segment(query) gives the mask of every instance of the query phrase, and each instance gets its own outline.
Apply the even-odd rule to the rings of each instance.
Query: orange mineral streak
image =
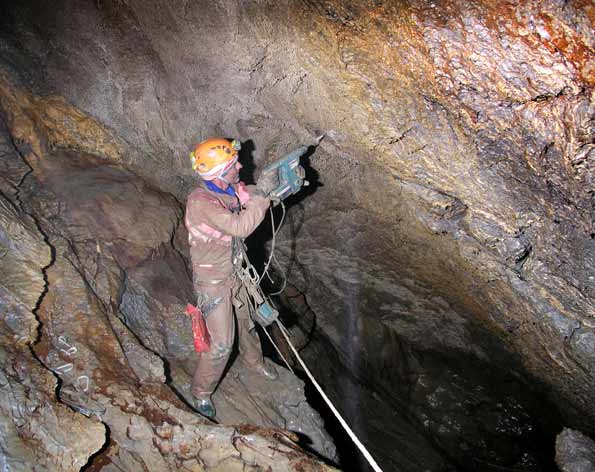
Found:
[[[371,134],[365,128],[374,129],[377,134],[383,134],[382,124],[369,117],[378,117],[377,107],[381,104],[404,100],[409,103],[420,89],[431,90],[436,94],[440,93],[435,84],[435,68],[429,57],[417,11],[406,2],[392,1],[373,6],[355,4],[328,4],[327,9],[311,3],[296,9],[291,28],[308,28],[308,33],[296,36],[296,40],[303,41],[303,50],[321,66],[310,72],[321,77],[329,85],[326,91],[339,114],[353,117],[341,123],[345,134],[361,135],[371,138]],[[357,143],[360,153],[372,147],[376,149],[375,156],[381,156],[377,143],[368,143],[361,139]],[[340,110],[344,103],[348,103],[348,109]]]
[[[576,69],[579,78],[586,84],[590,86],[595,85],[595,51],[587,45],[581,37],[556,18],[554,18],[547,14],[542,14],[538,16],[543,23],[544,27],[551,39],[547,40],[543,39],[541,43],[553,52],[557,51],[563,55],[567,61],[573,64]],[[589,16],[592,28],[595,28],[595,22],[592,14]]]
[[[578,9],[583,10],[589,19],[590,23],[595,26],[595,3],[591,0],[573,0],[571,3]]]
[[[560,19],[543,10],[535,15],[523,16],[526,6],[521,2],[484,2],[482,8],[485,12],[486,24],[492,30],[506,30],[510,36],[520,38],[533,49],[545,47],[552,54],[558,53],[564,56],[565,60],[573,65],[577,74],[577,79],[582,81],[588,86],[595,86],[595,50],[586,43],[585,38],[581,37],[572,27]],[[595,29],[595,9],[591,1],[576,1],[571,3],[578,10],[583,10],[591,25],[591,29]],[[542,36],[528,23],[529,19],[533,19],[543,27],[549,37]]]
[[[7,121],[7,125],[10,129],[12,135],[15,140],[19,140],[29,144],[36,155],[40,156],[44,155],[43,151],[43,147],[38,135],[34,122],[30,114],[25,111],[33,108],[30,98],[18,90],[13,84],[6,73],[0,70],[0,110]]]
[[[0,70],[0,110],[5,118],[13,138],[28,143],[37,158],[46,158],[45,146],[58,147],[80,151],[104,157],[116,162],[121,162],[123,144],[114,133],[83,112],[68,104],[61,96],[36,96],[18,86],[11,80],[6,72]]]

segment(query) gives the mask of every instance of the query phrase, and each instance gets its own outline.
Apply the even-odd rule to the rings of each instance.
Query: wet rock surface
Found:
[[[595,442],[581,433],[567,428],[565,428],[556,439],[556,462],[563,472],[579,472],[595,470]]]
[[[553,443],[561,421],[544,399],[544,386],[530,383],[516,373],[477,360],[473,352],[459,352],[456,356],[448,357],[443,349],[425,349],[408,341],[415,338],[410,331],[401,337],[387,326],[372,336],[370,323],[358,321],[351,329],[353,343],[345,350],[334,347],[335,340],[315,335],[304,353],[317,378],[329,387],[331,396],[339,398],[342,410],[358,433],[387,470],[497,470],[504,463],[514,470],[552,470],[552,449],[542,445]],[[291,323],[295,338],[300,339],[312,330],[315,315],[311,308],[295,301],[305,299],[293,288],[290,296],[284,297],[283,304],[291,311],[285,313],[287,322]],[[354,455],[351,459],[363,470],[367,470],[360,457]],[[399,444],[398,450],[385,448],[385,444]],[[487,336],[484,340],[488,346],[490,341]],[[431,339],[424,346],[432,346]]]
[[[180,204],[193,184],[186,156],[191,145],[208,134],[233,136],[245,141],[243,159],[249,171],[326,130],[327,137],[307,161],[310,188],[290,201],[286,224],[276,243],[281,267],[312,310],[299,334],[305,353],[343,411],[373,411],[352,419],[389,470],[498,470],[497,466],[526,470],[551,470],[555,434],[565,425],[593,434],[595,427],[593,404],[595,356],[595,271],[593,98],[594,10],[588,1],[422,1],[174,2],[26,2],[2,7],[0,104],[10,132],[26,161],[2,159],[2,193],[10,207],[25,205],[30,216],[20,216],[23,226],[51,228],[57,262],[44,270],[50,287],[35,312],[43,324],[36,354],[52,368],[72,362],[68,385],[85,372],[84,364],[117,377],[159,384],[165,376],[187,375],[191,344],[182,328],[186,321],[175,305],[191,294],[186,270]],[[129,213],[89,218],[89,210],[129,201],[136,190],[147,193],[146,208],[135,207]],[[56,352],[72,348],[50,342],[49,328],[71,343],[92,332],[97,343],[83,348],[76,362]],[[53,148],[77,181],[63,186],[67,171],[52,178],[44,146]],[[59,224],[65,212],[58,201],[86,192],[90,193],[67,215],[77,226]],[[266,409],[251,412],[251,421],[279,416]],[[80,301],[62,306],[60,287]],[[109,193],[104,177],[122,190]],[[271,236],[263,231],[254,248]],[[111,165],[126,165],[125,177]],[[230,374],[234,390],[242,379]],[[548,461],[529,443],[538,443]],[[78,334],[71,325],[84,319]],[[69,312],[62,322],[52,314]]]

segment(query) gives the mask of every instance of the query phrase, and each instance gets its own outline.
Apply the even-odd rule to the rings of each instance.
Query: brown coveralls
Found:
[[[211,348],[209,352],[198,354],[198,362],[192,385],[193,394],[199,398],[205,398],[213,393],[222,375],[232,350],[235,333],[235,327],[232,306],[236,306],[239,335],[239,349],[245,363],[249,366],[256,367],[264,362],[261,347],[257,334],[249,331],[254,327],[249,314],[249,304],[246,291],[235,273],[235,268],[241,264],[241,251],[232,249],[234,245],[242,244],[239,239],[249,236],[263,220],[270,203],[268,198],[256,195],[248,189],[250,197],[241,207],[238,198],[228,195],[215,193],[206,188],[199,187],[190,194],[187,201],[185,223],[189,236],[190,249],[193,269],[194,289],[198,299],[197,305],[203,311],[211,338]],[[234,243],[234,237],[239,240]]]

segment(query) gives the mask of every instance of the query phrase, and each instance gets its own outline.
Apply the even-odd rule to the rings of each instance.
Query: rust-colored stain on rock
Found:
[[[22,140],[30,145],[38,157],[46,156],[37,129],[43,137],[43,142],[50,146],[70,149],[85,152],[106,158],[115,162],[121,162],[123,149],[121,140],[117,135],[94,119],[66,102],[64,98],[59,96],[37,96],[32,94],[24,88],[17,86],[4,70],[0,70],[0,107],[7,118],[8,123],[15,138]]]

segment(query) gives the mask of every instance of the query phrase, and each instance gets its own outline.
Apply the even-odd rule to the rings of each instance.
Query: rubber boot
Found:
[[[210,397],[203,398],[199,398],[195,397],[194,400],[194,405],[195,410],[203,416],[211,420],[214,420],[216,415],[216,411],[213,403]]]
[[[270,380],[277,380],[279,376],[275,366],[271,363],[267,361],[263,361],[263,362],[256,365],[247,366],[247,370],[251,372],[255,373]]]

